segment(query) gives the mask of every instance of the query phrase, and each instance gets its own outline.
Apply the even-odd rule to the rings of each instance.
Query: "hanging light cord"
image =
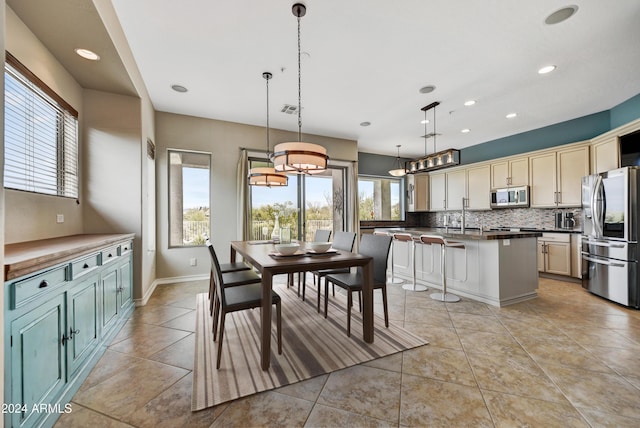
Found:
[[[427,133],[427,111],[425,110],[424,129],[424,147],[425,157],[427,154],[427,142],[428,138]]]
[[[265,77],[266,81],[266,112],[267,110],[266,118],[266,122],[267,128],[266,126],[267,137],[266,139],[267,143],[267,149],[266,153],[267,159],[269,164],[270,162],[270,138],[269,133],[270,135],[269,128],[269,78],[270,80],[269,76]]]
[[[433,108],[434,112],[434,137],[433,135],[434,141],[434,153],[437,153],[436,146],[436,108],[435,104]]]
[[[297,18],[298,36],[297,40],[298,46],[298,129],[299,127],[298,134],[298,141],[302,141],[301,136],[301,128],[302,124],[301,119],[301,38],[300,23],[301,17],[299,12]]]

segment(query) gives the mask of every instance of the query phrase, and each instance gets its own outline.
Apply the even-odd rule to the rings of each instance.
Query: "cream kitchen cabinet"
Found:
[[[594,174],[619,168],[620,163],[619,146],[619,141],[618,137],[614,135],[609,137],[606,139],[593,143],[591,147],[592,165],[592,173]]]
[[[543,233],[542,237],[538,238],[538,271],[541,272],[568,276],[572,274],[571,267],[571,247],[570,234],[566,233]]]
[[[484,165],[483,166],[475,167],[467,169],[467,208],[471,210],[486,210],[490,209],[490,192],[491,188],[490,175],[490,165]]]
[[[527,157],[522,157],[495,162],[491,164],[491,188],[495,189],[513,186],[523,186],[529,184],[529,161]]]
[[[409,174],[406,176],[407,186],[407,202],[406,206],[408,212],[412,212],[429,211],[429,174]]]
[[[430,211],[442,211],[447,209],[446,198],[446,175],[444,172],[431,174],[429,177],[430,201]]]
[[[584,145],[557,151],[543,153],[529,157],[530,187],[530,193],[531,207],[543,208],[554,207],[577,207],[581,205],[581,181],[582,177],[589,174],[589,146]]]
[[[459,169],[448,172],[441,172],[430,175],[429,181],[430,195],[430,211],[462,210],[463,199],[466,199],[467,191],[466,169]]]

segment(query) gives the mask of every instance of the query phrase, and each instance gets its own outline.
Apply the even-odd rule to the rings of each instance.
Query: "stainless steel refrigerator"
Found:
[[[626,167],[598,174],[583,177],[582,182],[583,233],[582,246],[582,287],[593,293],[618,303],[640,309],[640,286],[638,274],[638,231],[639,227],[638,206],[640,199],[640,187],[638,182],[640,175],[640,167]]]

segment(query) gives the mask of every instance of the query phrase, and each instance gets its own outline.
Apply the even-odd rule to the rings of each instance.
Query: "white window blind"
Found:
[[[73,198],[78,198],[78,129],[77,112],[8,53],[5,65],[5,129],[4,142],[5,148],[4,187],[13,189]]]

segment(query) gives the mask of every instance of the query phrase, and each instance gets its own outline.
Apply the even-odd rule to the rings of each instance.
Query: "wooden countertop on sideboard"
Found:
[[[9,244],[5,245],[4,273],[6,281],[77,258],[113,244],[134,238],[135,233],[127,233],[123,234],[82,234]]]

